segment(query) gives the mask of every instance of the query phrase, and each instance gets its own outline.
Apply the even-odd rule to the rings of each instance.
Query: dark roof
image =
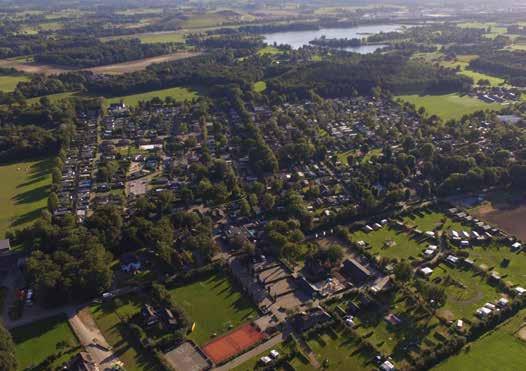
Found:
[[[360,263],[354,259],[348,259],[344,261],[342,269],[342,273],[350,279],[352,283],[360,285],[372,278],[373,274],[365,267]]]

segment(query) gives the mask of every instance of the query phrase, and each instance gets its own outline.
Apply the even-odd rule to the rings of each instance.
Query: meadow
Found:
[[[417,108],[424,107],[427,113],[432,115],[436,115],[447,121],[451,119],[459,119],[466,115],[482,110],[499,110],[502,106],[496,103],[488,104],[479,99],[471,97],[466,95],[462,96],[457,93],[450,93],[452,94],[436,95],[406,95],[398,96],[397,98],[415,105]]]
[[[174,88],[164,89],[137,94],[119,97],[107,98],[106,100],[107,104],[118,103],[122,101],[129,106],[134,106],[138,105],[142,101],[148,101],[156,97],[164,100],[167,97],[171,97],[177,101],[193,100],[198,98],[198,93],[194,91],[187,88],[177,87]]]
[[[470,227],[454,221],[442,213],[440,212],[429,210],[422,210],[411,215],[404,217],[403,222],[409,225],[414,226],[422,231],[434,231],[438,227],[444,231],[448,230],[463,231],[470,231],[473,229]]]
[[[378,230],[367,233],[360,231],[355,232],[352,236],[353,242],[364,241],[371,247],[369,251],[373,254],[388,258],[395,258],[406,259],[412,257],[416,257],[424,251],[427,245],[418,242],[414,239],[410,237],[407,233],[384,226],[384,227]],[[386,245],[391,244],[391,246]]]
[[[50,369],[54,369],[61,366],[65,362],[73,356],[80,350],[79,342],[71,329],[67,320],[64,316],[58,316],[16,328],[11,331],[16,347],[16,354],[20,370],[24,370],[38,365],[48,357],[60,351],[66,353],[51,364]]]
[[[188,337],[200,345],[205,343],[217,335],[219,335],[241,324],[257,318],[257,312],[255,308],[247,297],[243,296],[241,292],[234,288],[229,278],[225,274],[220,273],[211,275],[207,278],[179,287],[170,290],[170,293],[175,301],[185,312],[189,317],[191,322],[195,322],[195,329]]]
[[[515,316],[500,326],[495,330],[484,335],[474,343],[469,344],[462,349],[460,353],[447,359],[432,370],[437,371],[472,370],[485,371],[492,371],[496,370],[505,371],[512,371],[524,369],[524,356],[526,353],[526,341],[518,338],[518,331],[524,326],[525,322],[526,310],[523,310]]]
[[[18,162],[0,166],[0,202],[2,206],[2,211],[0,214],[0,238],[3,238],[6,231],[10,228],[21,228],[26,226],[40,216],[41,212],[47,205],[47,199],[51,184],[51,175],[52,161],[48,159],[42,159],[40,160]]]
[[[0,91],[3,92],[9,92],[14,91],[18,83],[22,81],[28,81],[29,79],[28,77],[20,75],[16,75],[12,76],[0,76]]]

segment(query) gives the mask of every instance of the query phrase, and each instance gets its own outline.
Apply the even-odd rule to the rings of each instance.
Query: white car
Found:
[[[272,362],[272,359],[270,357],[266,356],[265,356],[260,359],[260,361],[265,365],[266,365]]]

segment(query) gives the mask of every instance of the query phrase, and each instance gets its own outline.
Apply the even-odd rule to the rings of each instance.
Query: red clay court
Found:
[[[203,346],[203,351],[216,365],[244,351],[265,338],[265,335],[252,325],[250,323],[241,326],[234,330],[216,339],[215,339]]]

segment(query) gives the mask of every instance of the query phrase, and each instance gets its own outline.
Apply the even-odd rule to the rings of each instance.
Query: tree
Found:
[[[18,365],[15,353],[15,347],[14,343],[10,334],[4,326],[0,324],[0,369],[6,371],[14,371],[18,369]]]
[[[58,208],[59,202],[58,196],[57,196],[55,192],[51,192],[48,197],[48,210],[52,213]]]
[[[410,280],[412,277],[413,273],[413,269],[409,262],[402,260],[394,267],[394,272],[396,279],[402,282],[406,282]]]

